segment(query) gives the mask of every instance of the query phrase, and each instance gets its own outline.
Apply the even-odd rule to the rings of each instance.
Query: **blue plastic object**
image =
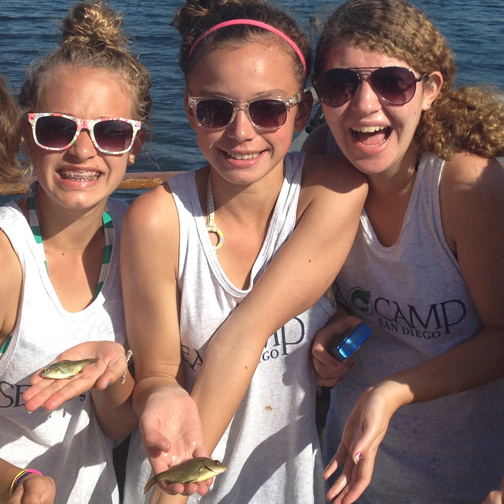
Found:
[[[336,359],[341,362],[347,358],[360,347],[365,340],[369,337],[372,329],[363,322],[361,322],[347,334],[342,337],[338,336],[335,341],[339,341],[336,345],[332,344],[329,349],[329,353]]]

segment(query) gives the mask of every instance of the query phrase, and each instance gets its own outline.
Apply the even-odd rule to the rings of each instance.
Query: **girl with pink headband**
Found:
[[[315,418],[316,380],[310,357],[312,338],[334,312],[332,297],[326,292],[351,247],[367,190],[364,178],[345,161],[288,152],[294,131],[301,131],[310,117],[312,98],[304,89],[311,61],[309,40],[289,16],[259,1],[190,1],[178,10],[173,23],[182,35],[180,65],[186,79],[185,110],[208,165],[170,178],[165,184],[138,198],[125,220],[122,271],[128,338],[135,357],[136,385],[133,402],[140,419],[140,430],[131,441],[125,489],[125,504],[144,502],[180,503],[187,498],[166,493],[204,494],[203,503],[237,503],[314,504],[326,501]],[[186,459],[210,455],[224,464],[228,470],[217,477],[210,493],[206,482],[160,484],[144,496],[143,488],[151,477]]]

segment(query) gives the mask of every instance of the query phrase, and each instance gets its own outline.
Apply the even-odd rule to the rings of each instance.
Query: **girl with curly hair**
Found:
[[[419,9],[402,0],[352,0],[340,6],[327,20],[317,48],[313,80],[328,124],[313,132],[304,145],[306,151],[343,156],[368,177],[370,188],[354,245],[334,285],[335,296],[342,309],[316,337],[313,352],[320,385],[333,386],[343,377],[325,348],[332,335],[343,331],[362,319],[373,329],[354,359],[355,365],[342,382],[332,389],[325,435],[326,479],[339,469],[327,499],[342,504],[361,503],[481,503],[490,489],[497,488],[504,469],[504,441],[504,379],[504,170],[495,158],[504,152],[504,105],[497,92],[480,87],[454,89],[455,59],[442,35]]]

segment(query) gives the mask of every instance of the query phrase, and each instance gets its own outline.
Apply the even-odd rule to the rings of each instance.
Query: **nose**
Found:
[[[381,109],[382,105],[381,99],[371,85],[369,74],[360,74],[360,86],[356,93],[351,100],[351,106],[354,111],[368,115]]]
[[[91,138],[90,134],[88,130],[83,128],[80,132],[76,140],[72,146],[68,149],[68,153],[76,157],[80,160],[88,159],[95,156],[97,154],[97,150]]]
[[[241,141],[244,141],[253,138],[256,134],[255,129],[244,107],[237,107],[235,116],[227,128],[227,132],[230,137],[238,139]]]

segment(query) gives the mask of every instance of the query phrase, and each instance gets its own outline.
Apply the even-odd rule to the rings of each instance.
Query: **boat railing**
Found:
[[[126,173],[121,183],[118,188],[120,190],[147,190],[155,187],[163,182],[168,178],[179,172],[132,172],[130,173]],[[8,195],[25,194],[27,191],[29,186],[37,179],[33,177],[23,184],[0,184],[0,195]]]

